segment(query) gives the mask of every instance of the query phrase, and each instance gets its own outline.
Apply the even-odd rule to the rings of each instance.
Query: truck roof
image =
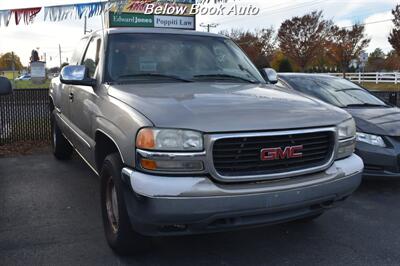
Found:
[[[132,33],[148,33],[169,34],[176,34],[191,35],[204,36],[215,37],[219,37],[228,38],[225,36],[221,35],[212,33],[196,31],[192,30],[172,29],[160,28],[153,28],[125,27],[121,27],[119,28],[113,28],[105,29],[105,32],[108,34]],[[100,34],[102,30],[98,30],[88,35]]]

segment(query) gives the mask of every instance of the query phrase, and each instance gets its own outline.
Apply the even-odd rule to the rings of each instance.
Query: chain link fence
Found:
[[[16,89],[12,95],[4,96],[0,96],[0,145],[9,144],[19,141],[43,141],[50,140],[50,120],[49,103],[48,88],[44,89]]]
[[[387,102],[397,106],[400,107],[400,92],[391,92],[375,91],[371,91],[371,93]]]

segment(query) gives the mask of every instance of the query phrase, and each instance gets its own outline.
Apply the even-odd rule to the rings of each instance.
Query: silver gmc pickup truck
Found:
[[[204,233],[285,222],[293,220],[310,220],[316,218],[336,202],[346,199],[360,185],[363,166],[362,160],[353,154],[355,142],[355,125],[351,116],[346,112],[315,99],[292,91],[278,90],[271,84],[275,81],[260,72],[233,41],[223,36],[195,31],[120,28],[93,33],[81,39],[69,65],[63,68],[59,77],[52,81],[50,89],[52,128],[54,155],[59,159],[69,159],[74,149],[101,179],[101,206],[106,236],[110,246],[119,254],[140,249],[151,236],[178,235]]]

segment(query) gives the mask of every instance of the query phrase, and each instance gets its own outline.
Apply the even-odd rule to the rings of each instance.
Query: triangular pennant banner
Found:
[[[22,18],[24,19],[24,23],[27,24],[29,24],[33,22],[33,20],[37,14],[41,11],[41,7],[37,7],[37,8],[16,9],[10,11],[15,15],[15,24],[18,26]]]
[[[3,23],[6,26],[8,26],[11,16],[11,11],[9,10],[1,10],[0,13],[0,25],[1,27]]]
[[[63,6],[57,6],[45,7],[44,12],[45,12],[44,17],[44,21],[48,20],[53,22],[58,21],[60,21],[76,17],[75,6],[73,5],[67,5]]]
[[[84,16],[88,17],[88,18],[92,17],[96,15],[100,15],[104,9],[105,5],[106,4],[102,2],[99,2],[95,3],[77,4],[75,5],[78,17],[81,18]]]

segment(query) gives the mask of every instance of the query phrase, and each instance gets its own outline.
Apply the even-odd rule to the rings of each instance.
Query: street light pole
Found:
[[[12,58],[11,62],[11,66],[12,70],[13,82],[15,79],[15,65],[14,56],[14,52],[11,52],[11,60]]]
[[[60,69],[61,71],[62,61],[62,55],[61,46],[59,43],[59,57]]]
[[[202,23],[201,22],[200,27],[207,28],[207,32],[211,32],[210,31],[211,28],[215,28],[220,25],[216,23],[213,23],[209,24],[211,23],[205,24],[206,23]]]

